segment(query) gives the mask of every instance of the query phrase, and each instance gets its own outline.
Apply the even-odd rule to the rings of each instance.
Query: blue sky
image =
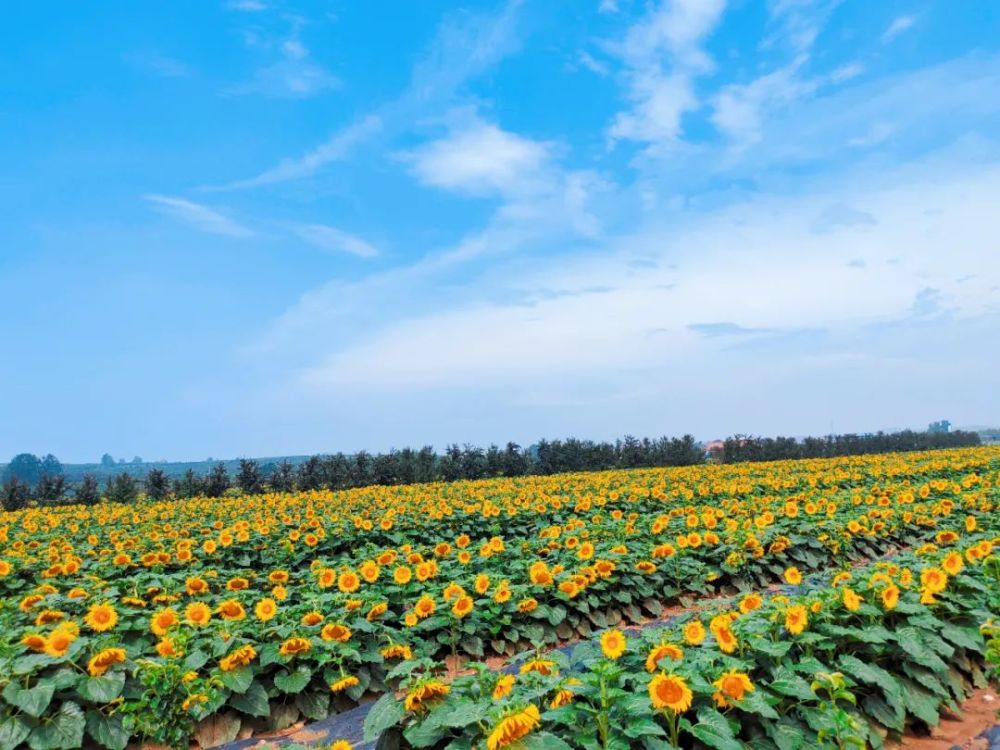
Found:
[[[922,426],[935,418],[976,425],[999,421],[1000,336],[1000,5],[990,1],[815,0],[525,0],[521,2],[281,2],[277,0],[193,0],[189,2],[22,3],[7,10],[0,51],[0,455],[51,451],[66,461],[95,460],[104,452],[149,460],[299,453],[560,436],[801,434]]]

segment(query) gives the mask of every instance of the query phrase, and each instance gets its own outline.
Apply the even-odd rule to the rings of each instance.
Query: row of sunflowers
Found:
[[[632,630],[610,629],[570,649],[525,654],[509,669],[495,673],[482,664],[472,664],[465,675],[449,680],[434,660],[416,658],[395,668],[403,679],[401,696],[387,694],[371,709],[365,729],[369,740],[381,735],[386,746],[424,748],[550,748],[714,748],[718,750],[882,747],[886,738],[935,726],[943,710],[954,712],[973,689],[988,684],[982,668],[987,636],[1000,607],[1000,560],[993,551],[1000,538],[977,533],[946,547],[930,545],[873,564],[824,576],[807,589],[792,587],[764,595],[751,592],[675,618],[665,626]]]
[[[664,605],[689,604],[698,597],[758,590],[782,578],[795,585],[803,574],[859,563],[897,549],[956,550],[974,539],[986,546],[999,529],[995,511],[1000,485],[1000,450],[977,449],[766,464],[627,471],[190,501],[34,509],[0,515],[0,749],[27,746],[37,750],[91,746],[119,750],[137,738],[184,748],[192,736],[205,746],[350,708],[366,695],[392,692],[415,660],[512,655],[658,617]]]

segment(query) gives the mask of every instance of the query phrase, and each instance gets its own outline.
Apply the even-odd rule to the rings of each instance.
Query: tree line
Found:
[[[526,449],[510,441],[504,448],[452,444],[440,455],[430,446],[371,454],[364,451],[354,454],[314,455],[296,466],[286,461],[261,463],[252,459],[241,459],[232,475],[221,461],[203,475],[189,468],[182,476],[170,478],[161,468],[151,468],[143,479],[124,471],[108,478],[103,488],[92,473],[70,486],[54,456],[39,458],[26,453],[15,457],[7,467],[0,491],[0,503],[5,510],[15,510],[34,504],[45,506],[73,503],[92,505],[102,501],[131,504],[143,496],[153,500],[202,496],[219,497],[228,493],[253,494],[329,489],[338,490],[373,485],[393,485],[620,469],[684,466],[711,461],[724,463],[842,456],[972,446],[981,443],[977,432],[926,433],[905,431],[870,435],[837,435],[818,438],[769,438],[739,435],[704,446],[689,435],[678,438],[639,439],[629,436],[610,443],[576,439],[542,440]]]

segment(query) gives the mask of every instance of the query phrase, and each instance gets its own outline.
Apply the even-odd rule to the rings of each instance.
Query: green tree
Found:
[[[90,506],[99,503],[101,499],[101,494],[97,480],[93,475],[88,473],[83,475],[80,485],[75,489],[75,501],[81,504]]]
[[[126,504],[134,503],[138,499],[139,490],[138,485],[134,477],[126,472],[122,472],[108,479],[105,494],[106,498],[112,502]]]
[[[158,501],[165,499],[168,495],[170,491],[170,482],[163,470],[156,468],[152,468],[147,474],[145,480],[145,490],[148,497],[153,500]]]

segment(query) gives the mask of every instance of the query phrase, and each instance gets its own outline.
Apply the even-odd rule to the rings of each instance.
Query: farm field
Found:
[[[31,509],[0,515],[0,697],[0,748],[124,747],[139,740],[186,748],[190,739],[213,744],[345,710],[364,698],[382,695],[369,715],[368,732],[405,747],[771,748],[879,746],[885,737],[924,729],[987,678],[986,641],[999,611],[1000,447],[834,459],[611,472],[168,502]],[[668,624],[626,634],[624,626],[654,619],[678,604],[689,610]],[[501,658],[517,665],[503,674],[478,662]],[[547,649],[570,639],[581,641],[568,657]]]

